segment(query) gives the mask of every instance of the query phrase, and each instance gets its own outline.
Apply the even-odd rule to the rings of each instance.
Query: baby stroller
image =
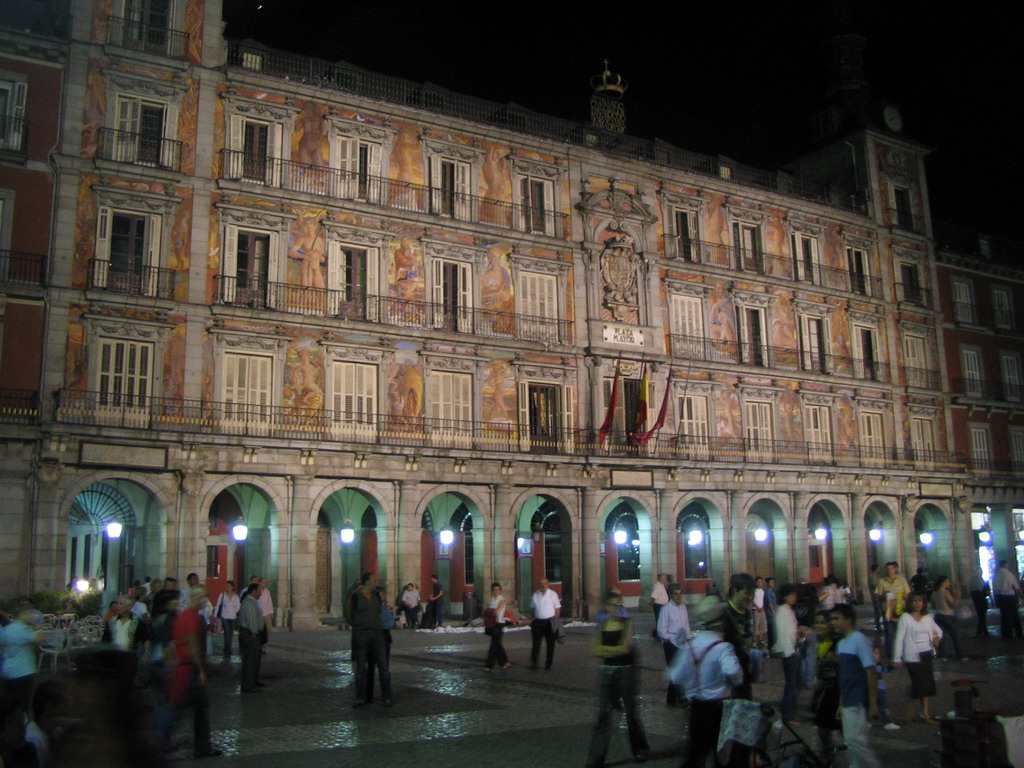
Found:
[[[770,706],[753,702],[746,703],[756,705],[758,710],[753,718],[750,711],[745,715],[749,721],[758,721],[756,732],[761,735],[754,743],[750,743],[751,751],[750,768],[832,768],[836,760],[838,752],[845,749],[843,745],[832,749],[825,755],[820,754],[809,744],[788,724],[781,720],[774,720],[775,710]]]

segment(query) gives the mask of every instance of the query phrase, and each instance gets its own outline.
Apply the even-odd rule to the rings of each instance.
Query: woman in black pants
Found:
[[[493,582],[491,589],[491,598],[488,605],[488,611],[493,612],[494,618],[493,626],[488,626],[485,631],[489,634],[491,640],[485,665],[485,671],[491,672],[496,661],[506,671],[510,666],[506,652],[503,646],[503,635],[505,620],[505,611],[506,601],[502,593],[501,583]]]

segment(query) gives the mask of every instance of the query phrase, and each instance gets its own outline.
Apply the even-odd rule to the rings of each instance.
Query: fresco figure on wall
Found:
[[[412,431],[419,427],[424,384],[422,374],[416,364],[409,362],[401,362],[393,365],[391,378],[388,387],[388,407],[392,424],[403,431]]]
[[[393,250],[392,263],[391,295],[395,298],[410,301],[423,299],[424,288],[420,254],[413,241],[408,238],[403,238],[399,241],[393,241],[391,245]]]
[[[296,120],[295,145],[293,151],[293,156],[297,162],[313,165],[323,166],[327,165],[328,145],[328,138],[327,133],[324,129],[324,122],[321,108],[315,104],[307,102]]]
[[[506,205],[488,205],[486,201],[497,201],[506,202],[511,198],[510,194],[505,155],[506,148],[496,145],[490,145],[483,160],[481,171],[484,184],[481,205],[481,220],[490,223],[505,227],[511,226],[510,217],[511,209]]]
[[[484,322],[491,323],[494,332],[506,335],[514,334],[514,317],[515,305],[512,280],[507,263],[507,257],[498,249],[492,248],[487,254],[488,265],[481,278],[480,292],[482,309],[486,311]]]
[[[803,422],[800,398],[796,391],[798,385],[794,382],[787,382],[784,389],[779,395],[777,400],[778,428],[778,436],[780,440],[798,442],[803,440]]]
[[[288,372],[288,382],[284,390],[285,402],[290,404],[297,410],[319,410],[323,408],[324,400],[323,379],[317,345],[312,339],[300,339],[289,348],[286,361]]]
[[[413,126],[405,126],[396,135],[390,158],[389,175],[398,183],[390,184],[391,196],[390,205],[411,210],[424,210],[426,201],[418,198],[423,192],[407,185],[421,185],[425,183],[424,173],[422,165],[422,151],[416,130]]]
[[[841,446],[853,446],[859,444],[855,409],[851,390],[842,390],[837,405],[837,443]]]
[[[715,436],[719,438],[740,440],[743,436],[742,427],[742,418],[738,392],[731,387],[721,389],[716,396],[715,410],[716,432]]]
[[[514,377],[511,366],[507,361],[499,360],[491,363],[486,370],[481,389],[484,413],[484,421],[490,424],[513,424],[515,420],[513,417],[516,411],[516,389]]]
[[[325,288],[323,266],[326,260],[320,220],[325,211],[300,210],[291,228],[288,257],[300,263],[300,277],[299,284],[305,287]]]

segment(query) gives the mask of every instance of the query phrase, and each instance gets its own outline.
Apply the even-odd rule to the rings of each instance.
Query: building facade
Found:
[[[658,572],[671,572],[693,596],[743,570],[787,581],[819,581],[829,573],[863,591],[869,563],[893,560],[963,579],[976,556],[962,463],[951,450],[956,420],[943,379],[945,345],[922,148],[892,126],[865,125],[820,148],[788,172],[768,173],[621,134],[623,82],[607,71],[595,79],[593,123],[579,124],[357,69],[222,39],[219,2],[111,0],[74,4],[60,143],[54,154],[55,209],[37,416],[5,429],[24,436],[3,480],[22,489],[23,506],[9,513],[26,547],[4,551],[5,582],[44,589],[91,577],[111,591],[143,576],[196,571],[217,591],[227,578],[268,577],[283,624],[304,628],[339,612],[344,591],[361,570],[376,570],[391,591],[438,573],[457,612],[466,592],[500,581],[522,602],[545,575],[573,615],[591,615],[604,588],[616,584],[636,606]]]

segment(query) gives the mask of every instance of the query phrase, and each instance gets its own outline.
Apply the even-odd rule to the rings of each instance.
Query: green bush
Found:
[[[102,598],[101,592],[91,591],[81,594],[74,591],[60,590],[49,590],[27,594],[14,595],[7,597],[0,597],[0,612],[10,615],[16,610],[18,604],[26,600],[30,600],[34,602],[42,613],[59,615],[70,613],[82,618],[92,615],[99,615]]]

